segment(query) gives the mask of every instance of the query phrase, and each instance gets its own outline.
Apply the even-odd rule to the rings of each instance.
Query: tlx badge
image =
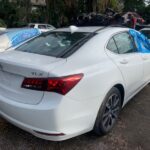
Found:
[[[32,76],[43,76],[43,73],[31,72]]]

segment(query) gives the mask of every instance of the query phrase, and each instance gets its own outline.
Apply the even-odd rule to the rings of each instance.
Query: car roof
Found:
[[[75,32],[87,32],[91,33],[95,32],[96,33],[100,33],[102,31],[110,30],[111,29],[116,31],[117,30],[123,31],[125,29],[126,30],[129,28],[119,27],[113,27],[109,26],[111,27],[107,26],[106,27],[102,26],[97,26],[95,27],[78,27],[78,30]],[[66,28],[59,28],[52,31],[65,32],[70,32],[70,28],[68,27]]]
[[[51,24],[41,23],[30,23],[27,25],[49,25]]]
[[[75,32],[90,32],[91,33],[101,29],[105,27],[100,26],[102,27],[78,27],[78,30]],[[66,32],[70,32],[70,28],[68,27],[66,28],[59,28],[53,31],[59,31]]]

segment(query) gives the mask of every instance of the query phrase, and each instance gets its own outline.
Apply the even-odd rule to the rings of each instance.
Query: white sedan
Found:
[[[49,24],[45,24],[35,23],[29,23],[28,27],[31,28],[35,28],[39,30],[41,32],[47,32],[55,29],[55,27]]]
[[[45,33],[33,39],[13,50],[6,51],[0,54],[0,115],[11,123],[28,132],[36,136],[47,140],[58,141],[65,140],[90,131],[92,130],[98,135],[104,135],[111,131],[117,121],[120,111],[131,98],[149,83],[150,79],[150,54],[142,53],[138,52],[134,41],[127,28],[111,27],[84,27],[72,32],[71,33],[69,28],[63,29],[58,29],[48,33]]]

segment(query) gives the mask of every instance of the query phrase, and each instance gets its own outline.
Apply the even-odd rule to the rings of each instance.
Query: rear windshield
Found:
[[[60,57],[61,55],[61,54],[70,49],[79,42],[87,36],[89,35],[89,33],[81,32],[77,32],[73,34],[72,34],[69,32],[51,32],[49,33],[45,33],[39,36],[24,44],[17,48],[16,49],[17,51],[21,51],[31,53],[56,57]]]
[[[150,30],[143,30],[142,32],[149,40],[150,38]]]

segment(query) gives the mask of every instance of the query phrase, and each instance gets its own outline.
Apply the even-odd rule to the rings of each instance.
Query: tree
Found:
[[[146,5],[150,6],[148,5],[150,5],[150,0],[145,0]]]
[[[139,12],[145,8],[145,0],[124,0],[124,11],[134,11]]]
[[[143,8],[142,14],[143,18],[147,21],[146,22],[150,24],[150,4],[146,6],[144,10]]]
[[[4,20],[7,25],[8,26],[12,26],[13,22],[18,19],[16,15],[16,10],[15,5],[10,4],[8,0],[4,0],[0,1],[0,18]]]
[[[31,0],[25,0],[24,2],[25,6],[26,16],[26,22],[28,22],[28,24],[31,20],[30,21],[31,9]]]
[[[116,11],[121,12],[122,12],[123,6],[123,2],[120,0],[99,0],[99,9],[102,13],[103,12],[107,9],[105,8],[111,8]]]
[[[77,0],[69,0],[71,1],[65,0],[60,1],[58,0],[46,0],[46,7],[47,13],[47,17],[46,21],[56,26],[61,26],[59,25],[63,22],[66,22],[66,20],[71,21],[71,18],[77,15],[78,9],[77,11],[78,5]]]

